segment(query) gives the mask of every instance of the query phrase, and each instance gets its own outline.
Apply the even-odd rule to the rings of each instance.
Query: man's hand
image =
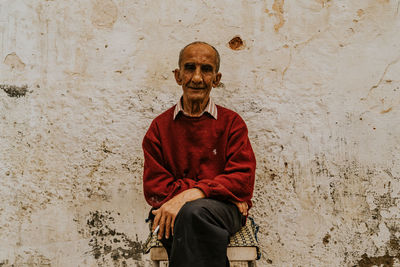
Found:
[[[202,190],[196,188],[192,188],[182,192],[171,199],[165,203],[158,209],[151,212],[155,215],[153,223],[152,232],[159,226],[158,239],[162,239],[163,236],[168,239],[171,233],[173,235],[174,224],[176,216],[182,207],[185,203],[191,201],[206,197]]]
[[[240,202],[232,201],[238,208],[240,212],[243,216],[247,216],[248,215],[247,211],[248,213],[248,204],[245,202]]]

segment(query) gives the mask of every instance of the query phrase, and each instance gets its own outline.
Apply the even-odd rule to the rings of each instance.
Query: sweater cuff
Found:
[[[199,183],[195,186],[193,187],[196,188],[197,188],[201,190],[205,194],[206,198],[210,198],[209,197],[211,193],[211,188],[206,184],[200,183],[199,185]]]

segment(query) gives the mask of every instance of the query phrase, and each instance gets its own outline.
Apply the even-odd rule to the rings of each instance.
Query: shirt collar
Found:
[[[206,106],[204,110],[200,115],[201,116],[206,112],[210,114],[213,118],[217,120],[217,107],[213,100],[210,97],[208,103]],[[181,112],[185,114],[186,114],[183,109],[182,104],[181,102],[182,98],[180,98],[177,103],[173,114],[173,120],[175,120],[177,115]]]

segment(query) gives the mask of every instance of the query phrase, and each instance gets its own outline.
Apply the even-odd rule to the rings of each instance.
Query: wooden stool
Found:
[[[256,247],[228,247],[227,252],[228,258],[231,264],[231,267],[256,267],[257,251]],[[150,258],[153,262],[153,267],[160,267],[160,261],[168,261],[168,256],[166,251],[164,247],[154,247],[150,249]]]
[[[227,248],[227,255],[232,267],[256,267],[256,260],[262,255],[258,255],[258,244],[256,236],[258,231],[258,226],[251,217],[247,218],[246,225],[241,228],[237,233],[230,237],[230,241]],[[146,254],[150,252],[150,258],[153,262],[153,267],[159,267],[161,261],[168,261],[168,256],[166,251],[161,242],[157,240],[157,237],[150,232],[149,236],[144,246],[144,253]],[[148,228],[151,229],[151,224]]]

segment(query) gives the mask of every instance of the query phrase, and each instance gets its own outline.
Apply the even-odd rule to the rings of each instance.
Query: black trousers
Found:
[[[222,267],[229,266],[229,262],[227,258],[227,246],[229,242],[229,237],[240,229],[243,218],[237,207],[231,203],[223,202],[211,199],[200,199],[186,203],[180,210],[175,220],[174,231],[174,236],[167,239],[163,238],[161,241],[166,249],[168,254],[170,267]]]

